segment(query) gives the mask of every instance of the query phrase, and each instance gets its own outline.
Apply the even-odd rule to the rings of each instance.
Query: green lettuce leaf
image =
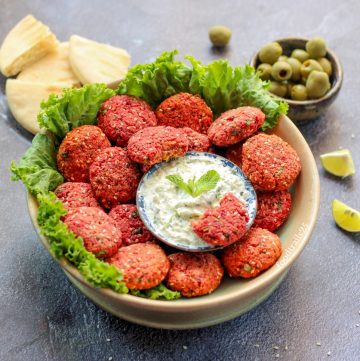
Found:
[[[161,284],[153,288],[146,290],[131,290],[130,292],[131,294],[139,297],[148,298],[156,300],[158,299],[173,300],[179,299],[182,295],[178,292],[169,290],[165,285],[161,283]]]
[[[56,162],[55,144],[52,138],[43,134],[37,134],[33,139],[31,146],[20,159],[17,165],[12,161],[10,167],[10,169],[13,174],[12,180],[22,180],[22,181],[30,192],[35,195],[53,190],[59,185],[64,182],[63,176],[57,171]]]
[[[170,52],[166,52],[159,56],[153,63],[136,65],[129,70],[126,77],[120,84],[117,93],[137,96],[145,100],[155,109],[165,98],[180,92],[188,92],[192,69],[181,62],[173,60],[177,52],[176,50]]]
[[[97,113],[102,103],[115,94],[113,90],[107,88],[105,84],[88,84],[80,88],[72,88],[64,89],[63,93],[59,94],[51,94],[48,100],[41,103],[41,110],[38,116],[38,120],[40,127],[48,130],[59,137],[62,138],[71,130],[82,125],[91,125],[96,123]]]
[[[131,68],[124,80],[120,83],[117,93],[139,96],[145,100],[154,108],[171,95],[181,92],[187,92],[200,95],[212,109],[215,118],[225,111],[229,109],[247,105],[258,107],[267,115],[262,130],[272,129],[277,123],[280,114],[286,114],[288,107],[287,103],[276,100],[267,90],[270,84],[261,80],[253,68],[248,65],[232,67],[227,60],[220,59],[206,65],[190,56],[185,57],[190,62],[191,67],[179,61],[174,60],[177,50],[161,54],[153,63],[137,65]]]
[[[61,221],[61,217],[65,215],[66,211],[63,206],[62,202],[57,199],[54,193],[50,192],[46,194],[39,194],[38,199],[39,203],[38,216],[38,222],[42,235],[46,236],[49,241],[51,250],[57,258],[65,257],[73,264],[77,267],[86,280],[96,287],[103,288],[110,288],[116,292],[121,293],[128,293],[128,289],[122,281],[122,275],[114,266],[100,260],[95,257],[96,256],[86,250],[80,237],[75,236],[75,234],[68,230],[67,226]]]

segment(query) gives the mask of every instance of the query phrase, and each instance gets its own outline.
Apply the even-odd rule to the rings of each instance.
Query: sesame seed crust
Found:
[[[165,252],[158,245],[150,243],[139,243],[120,248],[116,254],[106,261],[117,267],[123,273],[123,280],[128,288],[139,290],[155,287],[163,281],[168,272],[170,264]]]
[[[251,278],[255,277],[272,266],[278,259],[281,255],[282,251],[281,241],[277,235],[265,229],[259,228],[251,228],[245,236],[239,241],[225,248],[222,252],[222,262],[226,271],[230,277],[236,278],[240,277],[245,278]]]
[[[242,150],[242,170],[256,189],[264,191],[281,190],[288,189],[295,180],[301,169],[300,159],[294,149],[287,143],[279,137],[275,135],[269,135],[264,133],[260,133],[248,139],[243,145]]]
[[[101,128],[108,138],[118,146],[125,147],[127,144],[131,136],[141,129],[152,126],[156,126],[157,122],[155,114],[147,103],[138,97],[125,95],[115,95],[103,103],[98,113],[98,126]]]
[[[170,268],[166,280],[167,287],[175,291],[179,291],[184,296],[189,298],[208,294],[214,291],[220,284],[224,275],[223,267],[217,257],[209,253],[191,253],[179,252],[167,256],[170,261]]]
[[[137,187],[140,180],[141,174],[135,163],[130,160],[125,150],[119,147],[109,147],[101,151],[95,159],[90,168],[90,180],[92,188],[97,199],[102,206],[109,209],[119,204],[128,202],[134,199],[135,197]]]
[[[200,133],[206,134],[208,129],[212,122],[213,115],[211,110],[201,97],[187,93],[179,93],[168,98],[161,103],[156,110],[155,113],[158,120],[158,125],[172,126],[177,128],[188,127]]]

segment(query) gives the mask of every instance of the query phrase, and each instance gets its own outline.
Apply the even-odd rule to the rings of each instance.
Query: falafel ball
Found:
[[[74,129],[67,133],[60,146],[57,155],[57,166],[60,172],[67,181],[76,182],[89,182],[89,168],[100,149],[102,149],[112,146],[106,136],[99,127],[91,125],[85,125]]]
[[[213,122],[208,130],[208,137],[212,143],[218,146],[229,146],[237,143],[247,138],[258,130],[264,122],[265,118],[265,114],[258,108],[247,106],[231,109],[223,113]]]
[[[248,139],[243,145],[242,152],[242,170],[257,190],[267,191],[278,190],[284,190],[290,187],[298,175],[301,169],[300,159],[295,150],[286,142],[276,135],[269,135],[264,133],[260,133]]]
[[[118,268],[123,273],[123,281],[129,289],[133,289],[140,290],[152,288],[160,284],[165,278],[171,265],[165,253],[159,245],[151,243],[139,243],[120,248],[116,254],[106,261]]]
[[[116,226],[115,221],[106,214],[102,209],[95,207],[81,207],[70,209],[68,213],[65,217],[64,222],[67,226],[69,230],[73,232],[77,236],[83,238],[84,247],[90,252],[94,253],[97,258],[104,258],[109,257],[115,254],[121,245],[122,239],[120,230]]]
[[[186,136],[186,137],[188,141],[188,151],[204,152],[208,152],[210,148],[211,144],[211,143],[207,135],[199,133],[188,127],[183,127],[182,130]]]
[[[98,125],[103,131],[110,141],[114,142],[118,146],[125,147],[127,144],[130,137],[138,131],[144,128],[157,125],[157,120],[155,114],[147,103],[138,97],[126,95],[115,95],[103,103],[98,113]]]
[[[258,207],[256,215],[253,226],[262,228],[271,231],[275,230],[281,226],[290,214],[291,204],[291,194],[286,190],[281,191],[267,192],[257,192]]]
[[[240,168],[241,168],[242,164],[242,149],[243,143],[238,143],[236,144],[231,146],[226,149],[225,157],[235,164]]]
[[[95,197],[92,189],[90,183],[74,182],[65,182],[57,187],[54,192],[57,198],[61,200],[65,209],[70,210],[71,208],[86,207],[96,207],[101,208]]]
[[[168,256],[170,263],[170,268],[166,280],[167,287],[172,290],[180,292],[184,296],[190,298],[208,294],[214,291],[220,284],[224,275],[224,270],[218,258],[212,254],[208,253],[192,253],[178,252]]]
[[[272,267],[281,255],[282,251],[282,246],[281,241],[277,235],[265,229],[259,228],[251,228],[247,234],[239,241],[225,248],[222,252],[222,261],[226,271],[230,277],[236,278],[240,277],[245,278],[252,278],[257,276],[262,272]]]
[[[216,246],[227,246],[239,240],[245,233],[247,229],[247,223],[249,220],[249,216],[245,204],[231,193],[227,193],[220,201],[220,206],[206,210],[202,216],[199,219],[192,222],[193,231],[202,239],[209,244]]]
[[[200,96],[187,93],[178,93],[168,98],[161,103],[156,110],[155,113],[158,120],[158,125],[170,126],[178,128],[188,127],[200,133],[206,134],[212,122],[213,115],[211,110],[205,102]]]
[[[116,223],[122,234],[122,242],[124,246],[139,243],[145,243],[151,241],[154,239],[152,235],[142,222],[138,213],[137,206],[134,204],[121,204],[123,205],[118,205],[111,209],[109,216],[114,219]]]
[[[95,195],[97,199],[103,207],[109,209],[119,204],[129,202],[135,198],[136,190],[141,177],[141,174],[136,164],[130,160],[125,150],[119,147],[111,147],[101,150],[90,167],[90,182]]]
[[[184,132],[180,129],[168,126],[157,126],[143,129],[138,132],[131,137],[128,143],[127,151],[130,158],[135,162],[150,166],[160,162],[185,155],[188,150],[188,141]]]

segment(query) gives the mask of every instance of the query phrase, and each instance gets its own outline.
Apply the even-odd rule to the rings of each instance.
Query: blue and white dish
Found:
[[[138,209],[139,215],[145,225],[154,236],[161,241],[170,246],[182,250],[192,252],[196,252],[213,251],[222,247],[215,247],[199,239],[198,245],[185,244],[178,239],[164,234],[160,227],[156,225],[153,218],[148,215],[154,212],[150,209],[153,205],[149,196],[149,189],[146,189],[152,180],[156,179],[155,177],[167,167],[171,167],[173,162],[177,162],[178,158],[172,160],[154,165],[142,178],[137,189],[136,202]],[[225,167],[233,173],[229,176],[235,175],[242,184],[244,191],[244,200],[249,216],[249,220],[247,224],[249,230],[256,216],[257,208],[257,198],[256,193],[251,183],[246,177],[239,167],[227,159],[216,154],[203,152],[189,152],[182,158],[187,158],[190,160],[199,160],[203,159],[207,161],[212,160],[220,167]],[[218,170],[220,174],[224,174],[219,167]],[[194,233],[192,236],[197,237]]]

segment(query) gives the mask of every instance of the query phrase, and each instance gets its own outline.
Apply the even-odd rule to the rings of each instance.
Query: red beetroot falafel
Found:
[[[127,151],[130,158],[135,162],[150,166],[163,161],[166,161],[172,158],[183,156],[188,150],[188,141],[184,132],[180,129],[168,126],[157,126],[143,129],[138,132],[131,137],[128,143]]]
[[[240,168],[241,168],[242,164],[242,149],[243,143],[238,143],[236,144],[231,146],[226,149],[226,152],[225,157],[235,164]]]
[[[141,174],[136,164],[131,161],[127,155],[126,151],[119,147],[111,147],[101,150],[90,167],[90,182],[95,195],[102,206],[109,209],[119,204],[129,202],[135,198],[136,190],[141,177]]]
[[[98,113],[98,126],[102,129],[106,136],[118,146],[125,147],[127,144],[130,137],[138,131],[144,128],[154,126],[158,123],[155,114],[147,103],[138,97],[125,95],[115,95],[103,103]]]
[[[189,298],[208,294],[214,291],[219,286],[224,275],[224,270],[219,260],[213,254],[207,253],[191,253],[179,252],[167,256],[170,261],[170,268],[166,280],[167,287],[172,290],[180,292],[184,296]]]
[[[67,226],[69,230],[73,232],[77,236],[83,238],[84,247],[90,252],[94,253],[97,258],[104,258],[109,257],[115,254],[121,245],[121,232],[117,229],[115,221],[106,214],[102,209],[95,207],[80,207],[71,209],[65,217],[64,222]]]
[[[128,288],[139,290],[148,289],[159,285],[165,278],[168,272],[170,264],[168,259],[165,253],[160,246],[152,243],[139,243],[120,248],[116,254],[106,261],[118,268],[123,273],[123,280]]]
[[[212,143],[218,146],[229,146],[237,143],[247,138],[254,133],[261,127],[265,120],[265,114],[258,108],[247,106],[229,110],[223,113],[213,122],[208,130],[208,137]]]
[[[275,135],[269,135],[264,133],[260,133],[248,139],[243,145],[242,152],[242,170],[257,190],[267,191],[278,190],[284,190],[290,187],[298,175],[301,169],[300,159],[294,149],[287,143],[279,137]]]
[[[168,98],[161,103],[156,110],[155,113],[158,120],[158,125],[172,126],[177,128],[188,127],[200,133],[206,134],[212,122],[213,115],[211,110],[201,97],[187,93],[178,93]]]
[[[257,194],[258,206],[256,215],[253,226],[273,231],[280,227],[284,222],[290,214],[291,204],[291,194],[286,190],[281,191],[269,192],[258,192]]]
[[[188,141],[188,151],[204,152],[208,152],[210,148],[211,144],[211,143],[209,139],[206,135],[199,133],[188,127],[183,127],[182,130],[186,136],[186,137]]]
[[[100,149],[103,149],[111,146],[110,142],[99,127],[91,125],[85,125],[74,129],[67,133],[60,146],[57,155],[57,166],[60,172],[67,181],[78,182],[89,182],[89,168]]]
[[[95,197],[92,189],[90,183],[74,182],[65,182],[57,187],[54,192],[57,198],[61,200],[65,209],[70,210],[71,208],[86,207],[96,207],[101,208]]]
[[[110,212],[109,216],[114,219],[116,223],[122,234],[122,244],[126,246],[137,243],[144,243],[154,240],[153,236],[145,226],[140,218],[138,213],[137,206],[133,204],[123,204],[113,207]]]
[[[259,228],[251,228],[247,234],[239,241],[225,248],[222,253],[222,261],[226,271],[230,277],[236,278],[240,277],[245,278],[251,278],[255,277],[275,264],[282,252],[282,246],[281,241],[277,235],[265,229]]]
[[[197,235],[206,242],[215,246],[227,246],[239,240],[243,236],[247,229],[247,223],[249,220],[249,216],[246,208],[243,202],[237,198],[232,193],[228,193],[220,200],[220,206],[206,210],[202,216],[197,220],[192,222],[192,228]]]

